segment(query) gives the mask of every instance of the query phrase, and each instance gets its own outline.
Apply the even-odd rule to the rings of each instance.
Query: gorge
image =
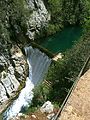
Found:
[[[1,0],[0,3],[0,29],[0,53],[0,92],[0,112],[1,112],[5,109],[7,105],[9,100],[11,100],[14,95],[16,95],[16,91],[20,88],[24,81],[26,81],[26,78],[28,74],[28,67],[27,63],[26,58],[23,54],[22,50],[21,49],[22,46],[23,49],[26,43],[27,45],[27,40],[23,38],[29,35],[29,39],[32,40],[33,40],[36,32],[40,32],[38,31],[42,28],[40,27],[46,26],[49,19],[49,15],[47,10],[44,5],[44,3],[40,0],[30,0],[24,1],[26,0],[18,1],[19,0],[15,1],[14,0],[8,1],[10,0],[6,1]],[[22,30],[20,29],[25,29],[23,31],[23,33],[21,32]],[[28,12],[28,16],[27,14]],[[24,32],[25,30],[25,34]],[[22,25],[22,28],[21,27]],[[21,47],[20,46],[21,44]]]
[[[0,115],[0,120],[8,120],[13,117],[14,117],[24,109],[24,107],[28,108],[31,103],[31,101],[34,96],[33,89],[42,82],[44,78],[51,83],[51,89],[49,89],[49,95],[46,93],[47,89],[45,92],[46,97],[44,101],[50,99],[53,103],[57,104],[59,101],[61,104],[71,86],[72,82],[78,74],[82,65],[87,57],[90,53],[90,13],[90,4],[89,0],[77,0],[77,3],[75,0],[69,1],[71,0],[19,0],[21,1],[15,0],[1,0],[0,3],[0,114],[4,111],[3,115],[3,119]],[[63,59],[57,61],[59,62],[52,61],[49,55],[49,51],[55,55],[58,53],[63,53]],[[32,42],[38,43],[41,47],[45,48],[48,53],[48,55],[37,47],[29,46]],[[71,81],[65,79],[70,77]],[[90,64],[86,69],[90,68]],[[42,89],[41,94],[42,96],[43,91]],[[5,111],[6,107],[8,109]],[[9,107],[7,107],[9,103]],[[48,70],[49,67],[49,72]]]
[[[26,80],[25,86],[26,87],[22,89],[19,96],[7,109],[4,113],[3,118],[3,120],[8,120],[13,117],[17,116],[20,111],[26,107],[28,108],[32,100],[33,96],[33,92],[34,86],[38,85],[40,82],[41,80],[42,82],[44,75],[45,77],[45,73],[46,73],[51,62],[51,59],[43,53],[38,49],[36,48],[32,48],[30,45],[29,47],[25,47],[25,51],[27,59],[27,62],[29,66],[29,75]],[[81,28],[79,32],[79,30],[75,28],[78,33],[78,34],[73,32],[74,27],[72,28],[71,26],[71,30],[72,31],[68,31],[67,36],[71,36],[73,33],[74,35],[73,37],[72,35],[72,39],[74,43],[74,40],[78,40],[81,34]],[[63,49],[63,46],[61,49],[60,45],[62,44],[58,44],[59,45],[59,49],[56,43],[55,45],[55,42],[54,44],[54,48],[58,50],[57,52]],[[61,37],[62,32],[61,35],[59,32],[58,36],[60,36],[60,37],[61,38],[57,37],[57,33],[55,36],[54,34],[54,39],[59,40],[64,38],[62,37]],[[69,48],[72,47],[72,44],[69,44],[70,47]],[[68,48],[68,46],[64,48],[65,49],[69,49]],[[50,47],[51,51],[53,50]],[[73,38],[77,38],[78,39],[75,39]],[[63,51],[64,52],[66,50],[63,50]],[[70,30],[70,28],[68,29]],[[53,52],[55,52],[54,50]],[[64,34],[64,31],[63,32]],[[51,38],[52,40],[52,37]],[[65,39],[64,40],[65,42]]]
[[[33,91],[32,91],[35,85],[39,84],[40,82],[41,80],[42,82],[44,75],[45,77],[45,73],[46,73],[51,62],[51,61],[45,54],[41,52],[37,49],[33,49],[30,45],[30,47],[27,47],[25,48],[27,59],[29,66],[29,77],[27,77],[25,88],[22,89],[18,98],[14,101],[12,105],[8,108],[7,109],[4,114],[3,120],[8,120],[14,117],[16,117],[21,110],[25,108],[23,107],[28,107],[31,102],[31,101],[33,97]]]

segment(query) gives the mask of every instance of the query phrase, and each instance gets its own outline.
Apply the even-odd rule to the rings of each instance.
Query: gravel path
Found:
[[[90,120],[90,70],[88,70],[80,79],[77,85],[77,86],[74,91],[73,91],[71,96],[68,100],[67,104],[62,112],[60,117],[59,120]]]

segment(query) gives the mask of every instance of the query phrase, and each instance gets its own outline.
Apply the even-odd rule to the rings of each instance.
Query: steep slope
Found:
[[[0,51],[1,49],[0,54],[0,112],[4,109],[5,105],[5,104],[7,101],[8,100],[14,95],[15,95],[17,90],[19,87],[21,82],[25,81],[26,77],[28,73],[28,66],[26,60],[26,59],[22,53],[18,46],[14,45],[10,45],[6,44],[6,41],[5,44],[3,40],[4,45],[0,44]]]
[[[28,67],[26,59],[21,50],[18,46],[20,45],[22,47],[24,43],[27,43],[24,38],[25,38],[26,34],[28,35],[30,40],[34,39],[35,33],[39,32],[39,30],[47,24],[48,20],[48,13],[42,1],[40,0],[29,0],[25,1],[25,0],[20,1],[16,0],[9,0],[5,1],[1,0],[0,3],[0,44],[0,112],[6,107],[5,102],[6,104],[9,99],[16,94],[16,92],[20,86],[26,79],[26,77],[28,73]]]

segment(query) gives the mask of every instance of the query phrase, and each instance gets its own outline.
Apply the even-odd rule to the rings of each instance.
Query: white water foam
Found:
[[[46,73],[51,62],[51,61],[45,54],[41,52],[37,49],[33,49],[32,47],[26,47],[25,50],[27,57],[27,61],[29,65],[29,77],[27,77],[25,88],[22,89],[20,94],[18,98],[13,103],[4,113],[3,118],[3,120],[9,120],[14,117],[16,117],[21,110],[21,109],[25,107],[29,107],[30,104],[34,95],[33,96],[33,91],[32,91],[35,85],[43,79],[45,73]]]
[[[30,104],[33,97],[33,92],[32,91],[34,87],[34,85],[31,81],[30,77],[31,78],[32,78],[32,72],[30,71],[32,71],[31,67],[29,72],[31,73],[31,74],[29,79],[27,76],[26,84],[25,88],[22,89],[20,94],[18,98],[16,98],[18,99],[14,101],[12,105],[8,108],[4,114],[4,115],[3,119],[6,120],[10,120],[11,118],[16,116],[16,114],[17,116],[20,111],[21,111],[22,107],[29,107],[29,103]],[[30,68],[30,65],[29,66]]]

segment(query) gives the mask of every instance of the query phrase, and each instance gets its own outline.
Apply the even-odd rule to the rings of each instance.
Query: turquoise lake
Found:
[[[59,32],[51,36],[44,39],[43,38],[43,43],[42,41],[41,46],[45,47],[45,48],[54,53],[64,52],[68,49],[70,49],[74,44],[76,40],[77,42],[82,34],[82,28],[80,27],[73,26],[71,27],[64,28],[62,32]]]

